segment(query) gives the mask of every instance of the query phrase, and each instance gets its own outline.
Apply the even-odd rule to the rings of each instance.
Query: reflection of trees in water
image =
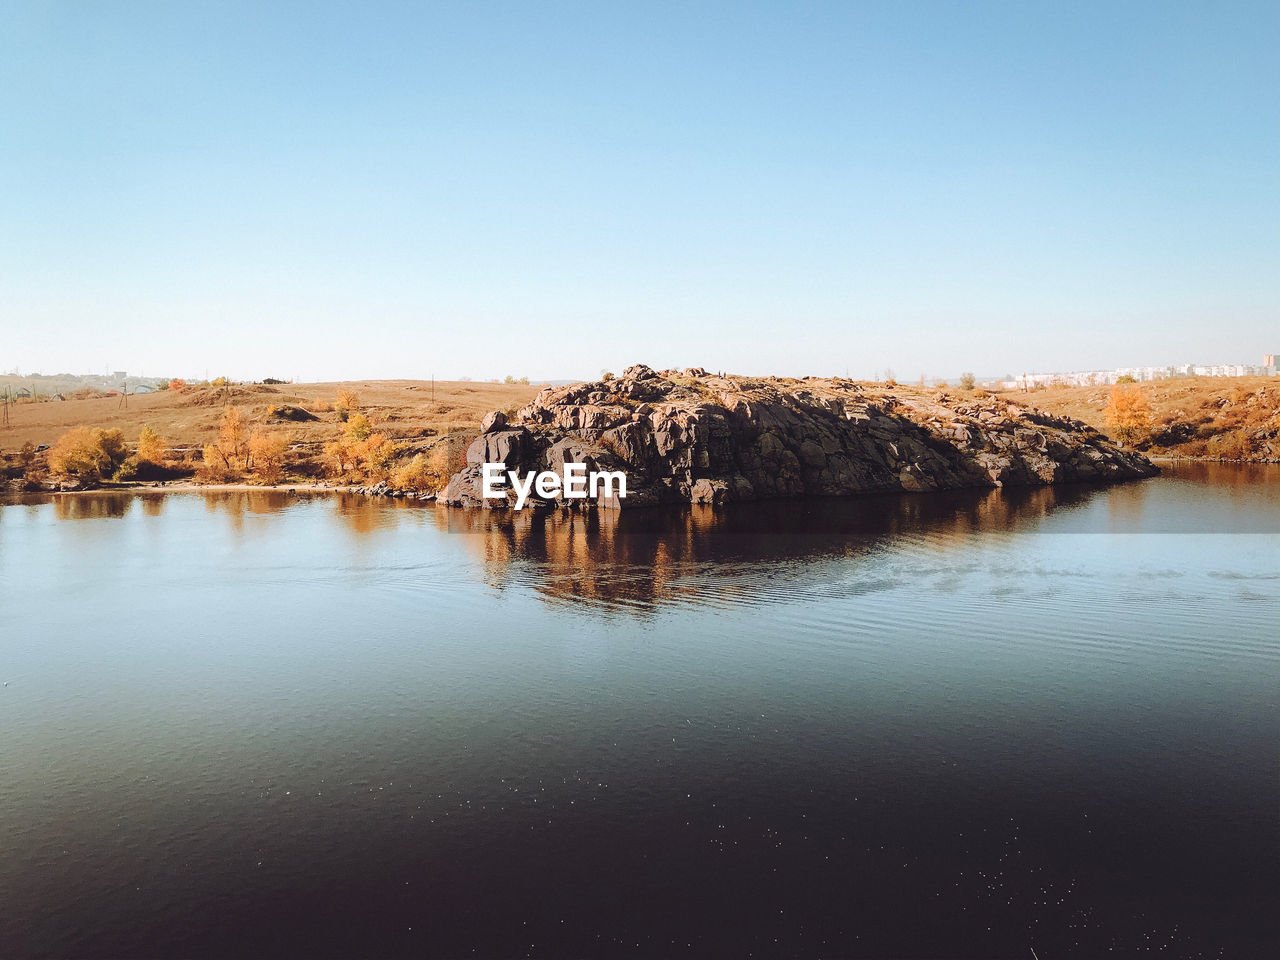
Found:
[[[361,535],[367,535],[392,523],[400,523],[411,517],[425,519],[434,515],[435,509],[432,503],[347,493],[336,493],[335,497],[337,514],[349,531]]]
[[[265,516],[281,512],[294,506],[319,500],[327,505],[332,503],[338,516],[350,531],[363,535],[390,524],[402,522],[410,513],[426,519],[434,514],[434,506],[428,503],[324,491],[319,492],[268,489],[258,490],[206,489],[198,492],[208,513],[225,516],[230,522],[233,530],[239,530],[248,516]],[[52,504],[56,517],[61,520],[100,518],[124,518],[137,500],[144,515],[151,517],[163,515],[169,497],[191,495],[184,491],[167,492],[153,491],[61,494],[35,502]]]
[[[471,535],[461,541],[479,554],[486,581],[497,588],[518,584],[554,601],[591,603],[643,611],[671,602],[724,602],[765,599],[799,582],[820,583],[822,571],[806,566],[835,558],[868,555],[889,540],[912,539],[920,550],[943,552],[971,548],[970,536],[979,532],[1007,531],[1094,496],[1099,488],[1083,485],[747,503],[713,509],[706,505],[614,511],[493,511],[438,508],[426,503],[342,493],[268,490],[209,490],[201,493],[208,513],[224,515],[237,534],[249,516],[267,516],[304,503],[321,502],[348,532],[362,538],[410,520]],[[62,495],[53,500],[58,519],[124,517],[137,498],[146,517],[161,514],[169,493]]]
[[[413,501],[404,501],[392,498],[376,498],[343,492],[321,492],[313,494],[305,490],[241,490],[237,491],[205,491],[206,508],[211,512],[224,513],[232,520],[235,529],[239,529],[248,515],[268,515],[320,499],[325,505],[332,504],[336,514],[348,531],[363,536],[371,534],[378,529],[403,520],[407,512],[415,512],[421,515],[432,511],[432,505]]]
[[[299,498],[290,491],[270,490],[239,490],[235,491],[207,491],[203,493],[207,511],[211,513],[223,513],[238,520],[249,514],[266,515],[277,512],[297,502]]]
[[[450,510],[442,519],[453,532],[477,535],[470,539],[483,558],[486,580],[496,588],[519,582],[554,600],[581,601],[644,609],[692,595],[730,594],[740,585],[734,574],[742,574],[759,590],[767,592],[771,577],[795,572],[801,564],[868,553],[885,541],[909,536],[938,551],[964,548],[972,533],[1011,530],[1062,506],[1087,500],[1098,488],[1072,486],[748,503],[714,509],[708,506],[585,512]]]
[[[71,495],[63,494],[53,497],[54,516],[59,520],[68,520],[122,518],[126,516],[134,500],[134,496],[129,493],[93,493]]]
[[[1261,489],[1274,488],[1280,477],[1280,465],[1261,463],[1229,463],[1185,461],[1160,462],[1161,475],[1172,479],[1217,487],[1239,488],[1249,488],[1251,495]]]

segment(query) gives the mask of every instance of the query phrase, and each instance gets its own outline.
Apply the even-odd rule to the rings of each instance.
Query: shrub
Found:
[[[1222,433],[1209,440],[1207,447],[1208,455],[1212,457],[1230,460],[1245,460],[1251,458],[1255,450],[1255,441],[1250,431],[1243,429]]]
[[[188,385],[184,379],[178,378],[174,378],[169,381],[168,385],[168,389],[176,392],[180,392],[186,389]]]
[[[69,431],[60,438],[49,453],[49,467],[54,473],[91,481],[100,481],[111,476],[126,458],[127,452],[122,432],[118,429],[106,430],[99,428],[78,427]]]
[[[334,407],[340,421],[346,422],[352,414],[358,412],[360,408],[360,399],[358,393],[344,389],[340,389],[337,394]]]
[[[286,439],[280,434],[264,434],[254,435],[249,443],[249,454],[255,474],[267,483],[278,483],[283,478],[285,457],[288,445]]]
[[[234,471],[239,467],[248,468],[250,430],[242,412],[235,406],[225,406],[219,426],[219,436],[218,441],[205,447],[205,460],[211,460],[208,454],[211,449],[214,454],[214,459],[219,459],[228,471]]]
[[[1132,444],[1149,436],[1151,423],[1151,407],[1140,387],[1135,384],[1116,384],[1111,391],[1109,402],[1105,410],[1106,421],[1122,443]]]
[[[391,485],[397,489],[421,493],[438,490],[447,480],[440,470],[430,464],[424,454],[416,454],[413,459],[393,472],[391,476]]]
[[[367,439],[371,433],[371,427],[367,417],[360,413],[356,413],[351,416],[347,422],[346,436],[352,441],[357,442]]]
[[[138,456],[134,455],[126,458],[117,468],[113,474],[112,479],[116,481],[134,481],[138,478],[140,463]]]
[[[383,434],[373,432],[368,420],[363,414],[355,413],[349,421],[346,429],[341,437],[325,446],[324,450],[325,456],[331,458],[336,469],[336,475],[354,479],[377,480],[385,478],[396,453],[396,445]]]
[[[147,425],[142,428],[139,437],[136,454],[137,460],[150,463],[158,466],[163,464],[167,458],[168,448],[167,441],[155,429]]]
[[[226,461],[216,444],[206,444],[202,451],[202,459],[196,473],[197,478],[206,482],[225,482],[235,477],[235,473]]]
[[[1132,375],[1124,374],[1119,376],[1118,376],[1115,382],[1117,385],[1122,384],[1133,384],[1138,381]]]
[[[975,375],[971,372],[963,372],[959,381],[960,388],[966,391],[973,391],[975,388],[976,380]]]
[[[386,478],[390,465],[396,453],[396,446],[384,434],[372,434],[359,444],[356,451],[357,465],[363,472],[365,478],[371,480],[380,480]]]

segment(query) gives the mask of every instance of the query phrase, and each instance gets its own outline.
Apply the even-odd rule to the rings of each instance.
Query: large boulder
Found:
[[[508,424],[509,420],[508,415],[504,412],[499,410],[488,413],[483,419],[481,425],[481,432],[485,434],[497,431],[503,429]]]
[[[524,427],[513,429],[499,430],[492,432],[482,433],[467,449],[467,461],[471,466],[486,463],[502,463],[509,469],[514,469],[520,465],[529,450],[529,433]]]
[[[992,396],[968,399],[859,384],[843,379],[712,376],[700,368],[659,372],[637,363],[610,380],[547,388],[511,418],[497,412],[485,418],[481,433],[467,451],[468,468],[455,475],[438,499],[449,504],[477,503],[481,463],[500,462],[509,469],[562,471],[564,463],[583,463],[589,469],[623,470],[628,479],[628,496],[600,506],[624,506],[668,502],[720,503],[774,497],[835,496],[888,491],[924,492],[956,488],[1077,481],[1114,481],[1154,475],[1156,469],[1141,455],[1124,450],[1082,422],[1050,416]],[[560,501],[578,508],[583,501]]]

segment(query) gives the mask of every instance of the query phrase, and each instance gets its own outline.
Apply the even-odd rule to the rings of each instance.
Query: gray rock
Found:
[[[925,491],[1010,484],[1044,484],[1081,480],[1113,481],[1155,475],[1157,469],[1141,455],[1120,449],[1103,435],[1077,421],[1055,417],[994,397],[929,396],[861,385],[842,379],[709,377],[700,367],[683,370],[679,384],[639,363],[612,380],[547,388],[511,419],[491,413],[467,454],[468,467],[455,475],[437,499],[446,504],[505,507],[505,501],[482,502],[479,464],[498,461],[511,470],[561,470],[564,463],[584,463],[588,469],[622,469],[628,477],[628,497],[598,506],[629,506],[668,502],[720,503],[773,497],[834,496],[885,491]],[[561,501],[562,505],[579,506],[583,501]]]
[[[492,411],[483,418],[481,426],[481,432],[487,434],[503,428],[508,424],[509,419],[506,413],[502,411]]]

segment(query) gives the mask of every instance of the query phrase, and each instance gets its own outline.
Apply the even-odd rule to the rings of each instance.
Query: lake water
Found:
[[[1125,485],[746,505],[733,510],[635,511],[595,518],[503,517],[350,496],[243,492],[72,496],[0,506],[0,941],[0,956],[1011,956],[1267,956],[1280,938],[1280,478],[1277,467],[1181,465],[1155,480]]]

